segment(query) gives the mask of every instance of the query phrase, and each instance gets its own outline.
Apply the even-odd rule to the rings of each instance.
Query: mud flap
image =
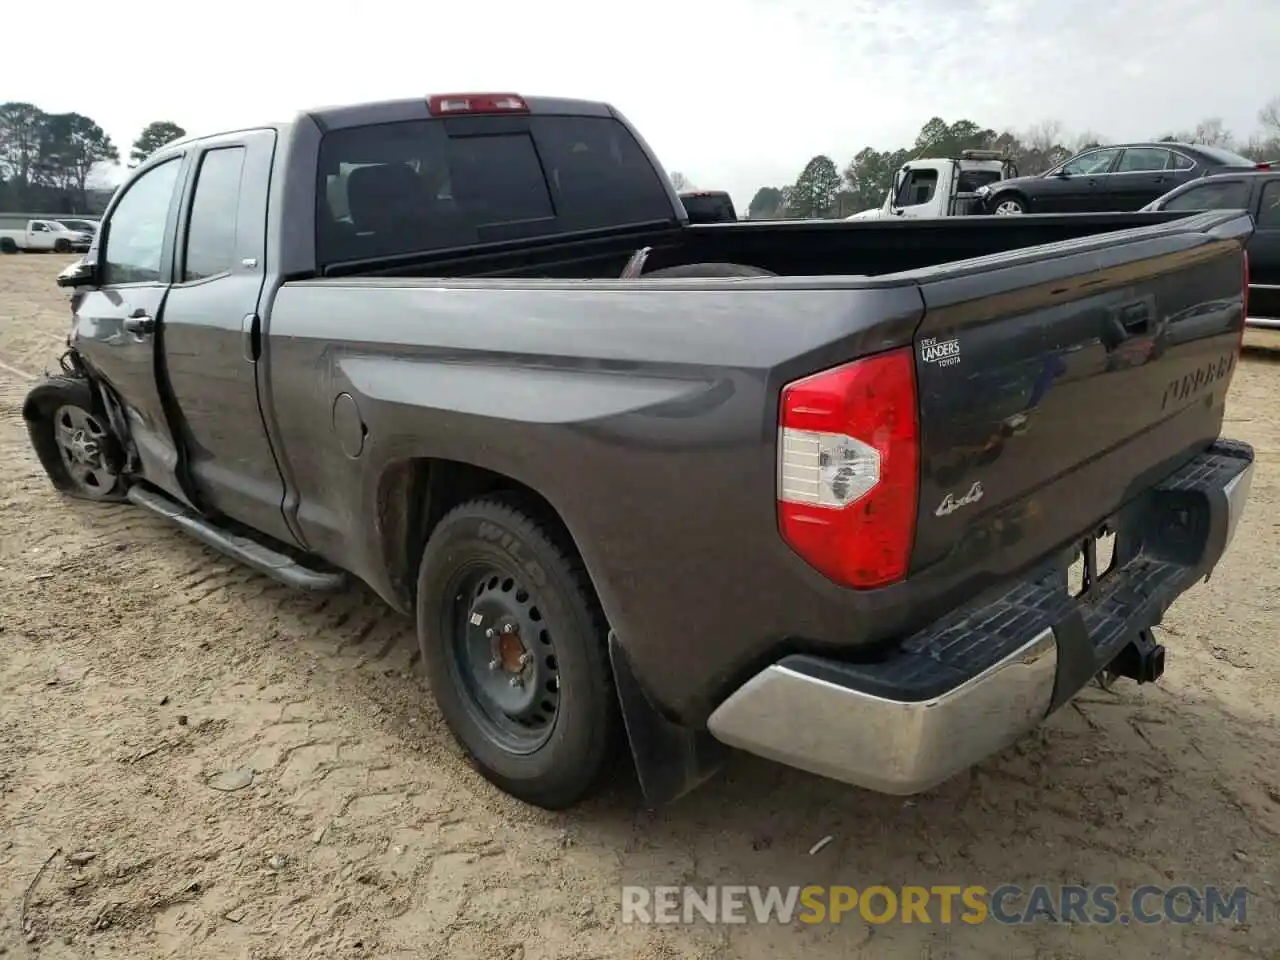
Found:
[[[608,648],[620,707],[639,782],[646,801],[653,808],[675,800],[694,789],[717,772],[729,755],[729,749],[705,732],[675,724],[664,717],[651,703],[635,676],[623,648],[614,632],[610,630]]]

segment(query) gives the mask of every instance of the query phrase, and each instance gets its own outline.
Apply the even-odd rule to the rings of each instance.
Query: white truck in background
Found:
[[[852,220],[882,219],[894,217],[927,218],[975,214],[980,212],[976,191],[981,186],[1018,176],[1017,168],[1009,158],[997,150],[964,150],[957,159],[922,158],[909,161],[898,170],[881,206],[862,211],[845,219]]]
[[[81,230],[74,230],[56,219],[29,219],[22,217],[7,217],[0,214],[0,253],[10,254],[21,252],[49,252],[66,253],[87,251],[93,238],[91,234]]]

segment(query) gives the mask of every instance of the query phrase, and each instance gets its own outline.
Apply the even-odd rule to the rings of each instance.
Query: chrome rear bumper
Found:
[[[1046,630],[1005,659],[940,697],[922,702],[900,702],[878,697],[774,665],[757,674],[718,708],[708,720],[710,733],[725,744],[810,772],[888,794],[912,794],[927,789],[1009,745],[1045,717],[1051,704],[1057,668],[1057,644],[1052,630]]]
[[[1003,646],[1012,651],[940,694],[921,699],[893,699],[855,689],[847,666],[813,657],[791,658],[765,668],[728,697],[708,718],[708,731],[724,744],[813,773],[883,793],[905,795],[929,789],[1016,741],[1077,691],[1105,662],[1064,663],[1068,653],[1079,658],[1081,648],[1107,662],[1116,653],[1114,646],[1096,647],[1078,638],[1068,646],[1051,626],[1039,629],[1024,643]],[[1249,493],[1253,467],[1251,451],[1247,462],[1218,454],[1206,458],[1219,473],[1217,479],[1200,481],[1210,468],[1194,461],[1168,481],[1171,488],[1185,490],[1202,482],[1215,528],[1223,532],[1206,541],[1205,553],[1194,567],[1165,563],[1167,582],[1152,586],[1149,563],[1143,568],[1148,591],[1162,590],[1170,601],[1210,571],[1234,537]],[[1115,610],[1128,611],[1121,630],[1105,631],[1122,639],[1158,622],[1162,609],[1135,604],[1130,597],[1117,597]],[[1114,617],[1104,596],[1084,619],[1096,625]],[[969,634],[955,646],[973,647],[1002,639]],[[950,654],[945,644],[929,644],[929,656],[939,661]],[[1042,586],[1023,586],[1021,597]]]

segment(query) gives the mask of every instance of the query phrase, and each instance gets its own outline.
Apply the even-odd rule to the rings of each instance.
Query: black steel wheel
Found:
[[[476,718],[490,738],[516,754],[529,754],[544,746],[552,733],[559,713],[560,675],[554,640],[527,585],[520,576],[512,576],[511,566],[482,562],[460,570],[450,591],[456,597],[448,662],[452,679],[476,713]]]
[[[418,637],[424,668],[446,724],[482,774],[501,789],[522,800],[551,810],[576,804],[596,787],[609,761],[616,756],[621,729],[606,649],[607,625],[580,558],[558,528],[508,500],[490,497],[467,502],[451,510],[435,528],[421,558],[416,597]]]

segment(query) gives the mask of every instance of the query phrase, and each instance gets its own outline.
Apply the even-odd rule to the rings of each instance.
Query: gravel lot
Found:
[[[0,955],[55,957],[309,958],[753,958],[1224,957],[1280,957],[1280,650],[1280,523],[1277,519],[1280,371],[1275,355],[1249,353],[1235,375],[1225,433],[1256,445],[1260,462],[1249,510],[1231,552],[1212,580],[1183,597],[1159,632],[1171,651],[1167,675],[1152,687],[1091,688],[1026,741],[932,793],[909,801],[872,795],[743,756],[685,801],[657,813],[644,811],[629,782],[568,815],[529,809],[492,789],[461,760],[416,672],[410,626],[366,591],[316,601],[240,568],[130,507],[64,502],[51,489],[29,448],[19,409],[30,380],[55,358],[70,318],[53,280],[65,257],[0,256],[0,798]],[[1252,892],[1248,924],[1127,926],[866,924],[859,918],[834,926],[639,926],[620,923],[620,884],[878,884],[1247,884]],[[835,839],[814,856],[808,850],[826,835]]]

